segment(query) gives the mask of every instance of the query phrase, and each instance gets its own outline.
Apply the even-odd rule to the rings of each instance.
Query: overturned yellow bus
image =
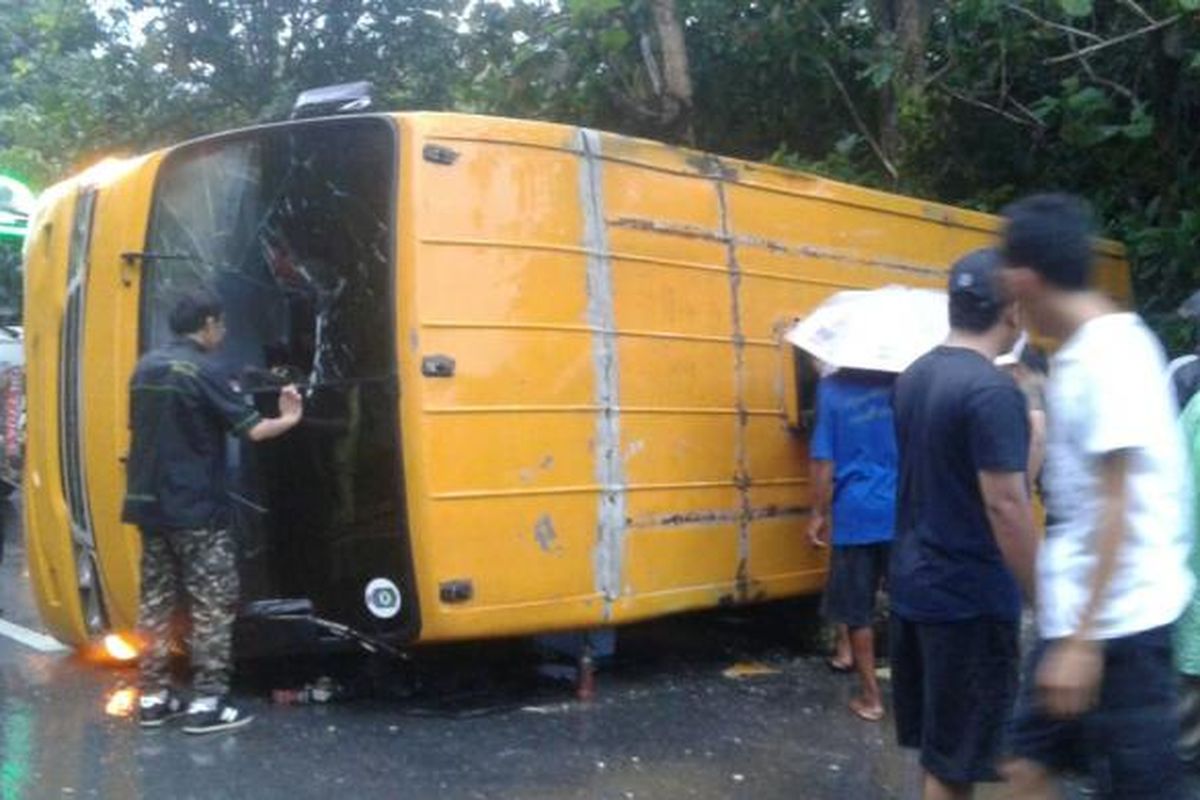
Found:
[[[25,298],[29,428],[24,508],[30,570],[43,619],[57,637],[77,645],[136,623],[139,538],[118,520],[129,436],[127,380],[140,353],[165,341],[167,313],[179,292],[202,284],[216,289],[225,303],[229,334],[219,359],[250,402],[271,409],[279,379],[299,382],[307,397],[303,424],[285,439],[234,448],[230,459],[246,604],[287,611],[295,599],[333,627],[397,644],[593,628],[687,610],[818,592],[825,560],[802,533],[808,503],[806,445],[797,406],[806,379],[781,334],[793,320],[837,290],[900,283],[940,287],[949,262],[993,237],[995,218],[790,172],[563,125],[451,114],[401,113],[308,119],[223,133],[128,160],[105,162],[45,192],[30,227]],[[1104,282],[1117,295],[1130,291],[1119,247],[1103,245]]]

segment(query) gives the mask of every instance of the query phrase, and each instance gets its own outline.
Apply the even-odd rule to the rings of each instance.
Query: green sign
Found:
[[[0,175],[0,236],[12,236],[23,238],[27,235],[29,220],[34,208],[35,196],[31,189],[13,178]]]

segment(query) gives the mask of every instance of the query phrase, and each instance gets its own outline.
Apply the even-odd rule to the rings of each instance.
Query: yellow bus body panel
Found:
[[[994,217],[782,170],[561,125],[451,114],[397,114],[399,174],[395,239],[397,350],[405,506],[421,620],[418,642],[491,637],[613,625],[693,609],[814,593],[824,584],[825,553],[810,547],[803,532],[809,503],[806,434],[789,426],[787,409],[797,404],[791,355],[781,338],[788,326],[837,291],[897,284],[942,287],[948,265],[965,252],[992,243],[999,221]],[[109,618],[114,627],[131,627],[137,614],[137,533],[118,522],[124,477],[119,463],[127,448],[127,383],[138,349],[138,274],[121,263],[120,253],[142,250],[160,152],[111,180],[98,196],[85,341],[87,478]],[[53,231],[30,244],[28,301],[30,393],[27,524],[35,586],[44,617],[55,634],[76,644],[87,639],[74,593],[69,532],[59,477],[57,368],[70,203],[53,205]],[[1102,243],[1100,284],[1120,298],[1130,298],[1128,271],[1119,245]],[[452,377],[426,377],[422,361],[439,355],[453,359]],[[442,586],[469,584],[470,598],[443,598]]]
[[[122,254],[143,251],[154,183],[160,158],[154,156],[126,163],[121,177],[99,188],[91,243],[84,339],[82,392],[86,402],[84,463],[90,507],[109,622],[114,628],[129,629],[136,623],[140,577],[140,538],[135,530],[119,522],[125,487],[124,459],[129,449],[128,411],[129,405],[128,381],[138,358],[140,261],[124,262]]]
[[[26,354],[26,454],[22,511],[31,583],[43,622],[60,639],[77,643],[87,638],[76,588],[76,577],[70,530],[63,498],[59,455],[58,374],[61,326],[66,291],[67,257],[75,197],[75,180],[64,182],[43,194],[33,218],[25,249],[24,270],[25,287],[23,319]]]
[[[940,287],[954,258],[994,240],[997,218],[781,170],[568,127],[451,115],[403,116],[401,297],[404,437],[409,512],[425,639],[480,637],[626,622],[689,609],[817,592],[824,581],[824,555],[807,545],[802,526],[808,502],[806,439],[785,424],[790,362],[780,344],[782,331],[836,290],[899,284]],[[1117,245],[1101,245],[1105,286],[1127,298],[1129,280]],[[422,377],[420,359],[434,354],[455,358],[456,374],[447,380]],[[474,586],[471,602],[448,604],[439,600],[439,584],[465,580]],[[620,486],[604,486],[596,468],[601,446],[614,449]],[[605,500],[619,494],[621,513],[610,542],[600,517]],[[602,272],[610,314],[596,319],[596,271]],[[450,167],[420,157],[429,144],[454,152]],[[606,413],[620,418],[607,443],[597,441]],[[610,374],[596,360],[608,356],[617,364]],[[609,388],[618,396],[614,407],[603,406]],[[596,206],[586,207],[589,181]]]
[[[85,311],[79,358],[82,379],[79,391],[85,404],[81,452],[106,624],[114,629],[131,629],[137,620],[140,544],[136,531],[119,523],[125,481],[122,460],[128,448],[128,380],[138,353],[138,285],[136,263],[125,263],[121,254],[142,251],[158,155],[121,161],[108,160],[53,188],[43,198],[44,218],[40,217],[26,256],[27,440],[24,510],[26,535],[35,595],[46,626],[62,640],[80,644],[90,639],[78,590],[78,552],[73,544],[60,455],[61,355],[73,218],[80,192],[96,191],[86,262]]]

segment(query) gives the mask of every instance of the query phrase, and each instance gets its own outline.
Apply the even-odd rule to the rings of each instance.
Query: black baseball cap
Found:
[[[977,307],[999,307],[1005,305],[1006,299],[1000,281],[1000,272],[1004,261],[996,248],[982,248],[964,255],[954,263],[951,269],[948,286],[948,293],[952,300],[964,301],[969,299]]]

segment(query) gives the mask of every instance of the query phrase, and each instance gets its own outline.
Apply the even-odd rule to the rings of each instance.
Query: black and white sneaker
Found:
[[[139,698],[138,709],[138,718],[140,726],[144,728],[151,728],[160,727],[170,720],[185,715],[185,707],[182,699],[174,691],[167,691],[156,695],[143,696]]]
[[[203,734],[236,729],[244,726],[253,720],[253,716],[230,704],[223,698],[206,698],[194,701],[188,708],[187,717],[182,730],[190,734]]]

